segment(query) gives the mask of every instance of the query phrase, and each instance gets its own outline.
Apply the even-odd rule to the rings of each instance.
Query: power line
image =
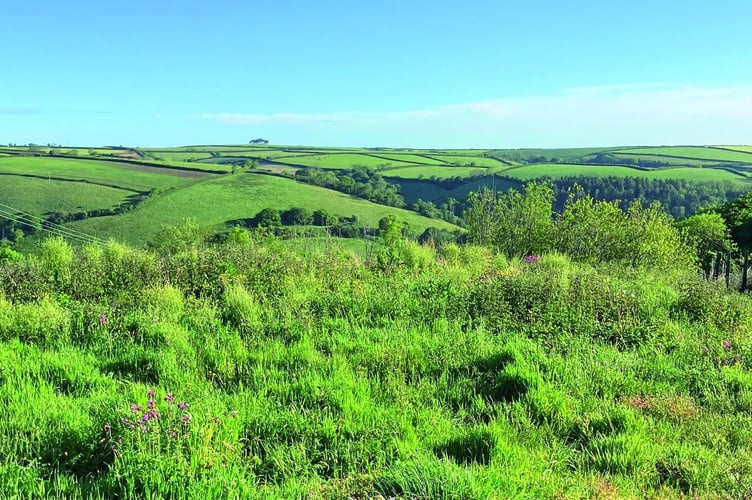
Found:
[[[63,226],[6,205],[0,203],[0,217],[13,221],[18,222],[32,229],[40,229],[45,232],[58,236],[61,236],[80,243],[86,243],[103,244],[104,240],[77,230]]]

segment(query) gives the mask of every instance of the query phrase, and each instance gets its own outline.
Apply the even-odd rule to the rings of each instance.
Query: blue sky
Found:
[[[7,1],[0,11],[0,143],[56,143],[66,145],[115,145],[146,146],[244,142],[261,136],[276,144],[417,147],[541,147],[680,144],[752,144],[752,36],[749,29],[752,7],[750,0],[635,0],[628,2],[531,0],[527,1],[276,1],[153,1],[108,2],[83,0]]]

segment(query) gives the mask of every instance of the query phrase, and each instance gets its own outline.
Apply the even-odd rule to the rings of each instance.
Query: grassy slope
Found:
[[[434,176],[438,179],[456,177],[469,177],[478,173],[483,174],[487,173],[488,169],[483,167],[463,167],[441,166],[414,166],[410,167],[400,167],[387,170],[380,173],[385,177],[409,179],[429,178]]]
[[[133,190],[147,191],[153,188],[170,188],[184,183],[190,180],[185,174],[168,169],[152,168],[116,161],[98,161],[51,157],[11,157],[0,159],[0,172],[37,175],[44,177],[48,176],[76,180],[89,180]]]
[[[263,208],[287,209],[293,207],[307,207],[312,210],[323,208],[338,216],[358,215],[361,221],[374,228],[382,217],[392,214],[409,223],[412,228],[422,230],[429,226],[451,229],[456,227],[444,221],[425,218],[413,212],[379,205],[328,189],[302,184],[290,179],[259,174],[244,174],[233,176],[226,176],[197,183],[186,188],[166,193],[137,210],[115,217],[94,218],[69,224],[77,230],[102,237],[111,236],[132,243],[143,243],[152,238],[162,225],[174,225],[186,218],[194,217],[201,223],[219,228],[228,221],[251,218]]]
[[[430,155],[430,157],[452,164],[458,164],[462,166],[468,166],[474,163],[477,167],[487,167],[492,168],[506,166],[503,163],[492,158],[487,158],[476,156],[439,155]]]
[[[752,163],[752,154],[704,147],[657,147],[655,148],[633,148],[618,150],[619,153],[656,155],[664,155],[688,158],[713,160],[727,162],[737,162]]]
[[[714,147],[723,149],[727,149],[735,151],[739,151],[747,153],[752,153],[752,146],[714,146]]]
[[[306,166],[310,166],[329,169],[345,169],[357,166],[365,166],[373,168],[377,168],[385,166],[393,167],[398,166],[410,165],[410,163],[393,160],[388,160],[372,156],[361,154],[343,153],[341,154],[324,154],[313,156],[300,156],[286,160],[287,162]]]
[[[110,208],[124,202],[136,192],[104,186],[70,181],[43,180],[13,176],[0,175],[0,203],[7,205],[15,209],[37,215],[42,215],[49,212],[77,212]]]
[[[637,155],[633,154],[628,154],[612,153],[614,157],[622,159],[631,159],[635,161],[640,160],[654,161],[673,165],[696,166],[705,165],[722,165],[722,162],[700,159],[678,158],[668,156],[641,154]]]
[[[683,167],[657,169],[648,171],[630,167],[614,166],[551,164],[535,164],[511,168],[504,171],[503,175],[523,180],[530,180],[547,176],[554,178],[585,175],[585,176],[606,177],[610,176],[647,178],[652,179],[685,179],[699,182],[716,181],[728,181],[747,184],[748,180],[745,176],[720,169]]]

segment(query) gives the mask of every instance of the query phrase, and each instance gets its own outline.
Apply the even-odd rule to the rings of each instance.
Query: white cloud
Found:
[[[283,129],[291,136],[309,134],[315,128],[331,137],[335,133],[344,133],[343,142],[354,144],[409,145],[433,147],[502,147],[653,144],[679,144],[752,143],[752,87],[706,88],[660,84],[632,84],[613,86],[570,89],[552,95],[506,98],[441,106],[430,109],[390,112],[347,112],[304,114],[292,113],[264,114],[226,113],[203,115],[222,124]]]

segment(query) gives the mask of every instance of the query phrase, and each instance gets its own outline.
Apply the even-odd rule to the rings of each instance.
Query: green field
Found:
[[[201,224],[220,229],[229,221],[252,218],[264,208],[288,209],[294,207],[307,207],[312,210],[324,209],[337,216],[357,215],[361,221],[371,227],[376,227],[380,219],[391,214],[408,223],[411,228],[421,231],[430,226],[448,229],[457,229],[453,225],[441,220],[429,219],[412,212],[376,204],[331,190],[299,183],[291,179],[261,174],[244,174],[219,177],[166,193],[141,208],[119,216],[95,218],[70,223],[71,227],[85,233],[101,237],[111,236],[133,244],[142,244],[152,238],[163,225],[174,225],[189,217],[195,217]]]
[[[620,159],[630,159],[635,161],[642,160],[659,162],[664,163],[669,165],[684,166],[720,165],[723,165],[723,162],[708,160],[683,158],[679,158],[670,156],[650,155],[645,155],[641,154],[637,155],[630,154],[612,153],[613,157]]]
[[[392,161],[431,165],[447,165],[444,161],[439,160],[423,155],[408,154],[386,153],[373,152],[372,155],[376,157],[386,158],[388,161]]]
[[[605,153],[619,148],[569,148],[547,149],[537,149],[525,148],[523,149],[498,149],[489,151],[489,154],[496,156],[522,159],[543,156],[547,158],[558,158],[564,161],[574,162],[588,156],[599,153]]]
[[[410,163],[379,158],[362,154],[340,153],[342,154],[324,154],[313,156],[300,156],[293,158],[287,159],[286,162],[298,165],[328,169],[348,169],[357,166],[364,166],[372,168],[392,167],[410,165]]]
[[[156,152],[149,152],[157,158],[160,158],[164,160],[179,161],[185,161],[202,159],[211,157],[211,152],[194,152],[172,151],[160,151]]]
[[[497,168],[506,166],[505,164],[495,159],[482,157],[468,156],[433,155],[430,155],[431,157],[450,164],[457,164],[461,166],[468,166],[472,165],[480,167]]]
[[[381,174],[385,177],[392,177],[408,179],[427,179],[434,177],[441,179],[456,177],[468,177],[480,175],[485,175],[489,172],[487,168],[479,167],[462,167],[440,166],[413,166],[411,167],[399,167],[386,170]]]
[[[44,177],[53,177],[74,180],[88,180],[121,188],[140,191],[147,191],[154,188],[164,189],[184,184],[192,179],[204,177],[209,174],[171,169],[145,166],[116,161],[79,160],[64,158],[36,157],[9,157],[0,160],[0,172],[32,175]]]
[[[614,177],[632,177],[654,179],[683,179],[701,182],[729,181],[737,183],[749,183],[747,177],[742,174],[733,173],[723,169],[711,168],[676,167],[648,170],[644,170],[626,166],[606,166],[587,164],[582,165],[560,164],[535,164],[516,167],[505,170],[502,175],[525,181],[546,177],[557,178],[572,176]]]
[[[752,146],[714,146],[714,147],[722,149],[726,149],[730,150],[743,152],[748,153],[752,153]]]
[[[9,206],[16,210],[23,211],[38,216],[53,212],[64,212],[71,213],[110,208],[127,202],[128,197],[134,195],[135,191],[73,181],[45,180],[9,175],[0,174],[0,204]]]
[[[717,149],[706,147],[657,147],[655,148],[638,148],[622,149],[614,152],[631,154],[664,155],[694,159],[711,160],[723,162],[735,162],[752,163],[752,154],[740,152]]]

